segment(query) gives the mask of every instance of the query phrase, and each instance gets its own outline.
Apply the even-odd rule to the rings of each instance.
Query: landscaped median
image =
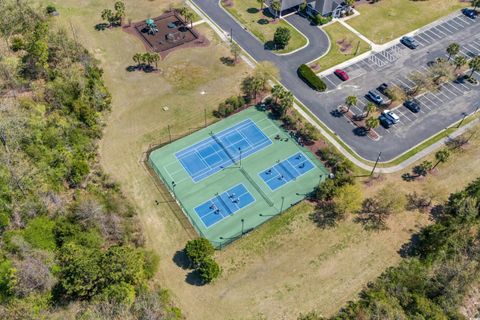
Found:
[[[370,50],[370,46],[364,41],[357,36],[348,29],[338,22],[336,22],[322,28],[327,34],[330,40],[331,46],[329,52],[324,56],[311,63],[310,67],[317,73],[327,69],[360,55]]]
[[[375,43],[382,44],[397,38],[407,33],[422,27],[440,18],[453,12],[458,11],[462,8],[470,5],[470,1],[450,0],[433,0],[423,1],[401,0],[390,0],[373,3],[363,2],[356,5],[355,9],[361,14],[347,21],[348,24]]]
[[[307,39],[294,27],[284,20],[275,18],[263,4],[262,6],[255,0],[220,0],[221,5],[255,36],[269,48],[273,48],[273,40],[275,31],[280,27],[289,29],[291,37],[287,46],[283,49],[275,50],[276,53],[283,54],[291,52],[304,47],[307,43]]]

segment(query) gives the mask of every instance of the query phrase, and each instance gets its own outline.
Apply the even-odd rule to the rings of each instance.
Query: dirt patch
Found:
[[[352,51],[352,42],[344,38],[340,40],[339,40],[336,42],[339,47],[340,52],[341,52],[344,54],[350,54]]]

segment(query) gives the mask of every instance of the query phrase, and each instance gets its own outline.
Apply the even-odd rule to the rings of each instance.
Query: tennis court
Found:
[[[271,190],[275,190],[279,188],[292,181],[295,181],[298,177],[303,175],[314,168],[314,165],[303,153],[299,152],[295,154],[284,160],[280,161],[275,165],[258,174],[268,186]]]
[[[255,124],[252,120],[247,119],[234,126],[224,130],[216,134],[210,132],[211,137],[203,140],[196,144],[176,153],[177,158],[192,178],[194,182],[198,182],[223,169],[237,163],[241,158],[245,158],[273,143]]]
[[[240,210],[255,202],[255,198],[251,195],[243,184],[239,184],[207,201],[201,205],[195,208],[197,214],[207,228],[208,228],[231,215]]]
[[[160,180],[170,191],[188,219],[200,236],[209,239],[215,247],[221,247],[240,237],[304,199],[320,183],[328,177],[328,172],[314,155],[307,149],[301,146],[266,112],[250,108],[176,141],[150,151],[148,158],[148,163]]]

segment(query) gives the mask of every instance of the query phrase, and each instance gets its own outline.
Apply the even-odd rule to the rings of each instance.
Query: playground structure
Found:
[[[135,23],[129,28],[125,29],[128,32],[132,33],[141,38],[148,50],[159,53],[164,56],[174,49],[188,44],[188,46],[203,46],[209,42],[206,39],[198,34],[197,32],[186,23],[176,11],[171,11],[155,18],[149,18],[143,21]]]

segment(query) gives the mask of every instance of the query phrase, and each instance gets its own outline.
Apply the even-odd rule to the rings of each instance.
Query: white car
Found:
[[[393,111],[389,110],[385,110],[381,113],[383,114],[387,117],[392,120],[393,123],[398,123],[400,120],[399,116],[394,113]]]

